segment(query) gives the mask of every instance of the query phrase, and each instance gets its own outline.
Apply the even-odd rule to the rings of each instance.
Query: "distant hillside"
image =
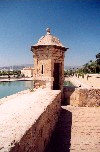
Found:
[[[9,70],[11,69],[16,70],[21,70],[26,67],[33,67],[33,64],[22,64],[24,65],[19,65],[7,66],[0,67],[0,69]]]
[[[64,68],[65,70],[74,69],[72,68],[76,69],[82,67],[80,66],[65,66]]]
[[[20,65],[6,66],[0,67],[0,71],[1,69],[8,70],[12,69],[15,70],[21,70],[26,67],[33,67],[33,64],[22,64],[24,65]],[[80,66],[65,66],[64,68],[65,70],[74,69],[72,68],[76,69],[82,67]]]

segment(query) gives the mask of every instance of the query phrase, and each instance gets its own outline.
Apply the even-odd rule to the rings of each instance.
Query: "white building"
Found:
[[[33,74],[34,68],[30,67],[26,67],[21,70],[21,74],[24,74],[25,77],[33,77]]]

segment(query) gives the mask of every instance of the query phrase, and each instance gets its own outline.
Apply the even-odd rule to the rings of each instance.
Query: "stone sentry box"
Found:
[[[46,87],[49,87],[51,89],[58,90],[62,90],[64,81],[64,55],[65,51],[69,48],[65,48],[61,43],[58,38],[54,37],[56,36],[51,35],[50,30],[48,27],[46,30],[47,31],[46,35],[41,37],[36,45],[32,46],[31,47],[31,51],[33,52],[34,64],[34,72],[33,76],[34,80],[41,80],[46,81]]]

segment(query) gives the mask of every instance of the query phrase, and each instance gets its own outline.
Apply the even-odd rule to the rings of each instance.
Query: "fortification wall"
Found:
[[[5,152],[5,151],[16,152],[25,152],[29,151],[38,152],[43,152],[48,142],[53,131],[59,115],[61,106],[60,107],[61,101],[61,92],[58,90],[56,90],[38,89],[37,91],[33,92],[28,92],[9,99],[9,100],[3,103],[0,107],[0,151]]]
[[[82,106],[80,107],[85,106],[90,106],[88,107],[96,106],[100,106],[100,89],[90,89],[80,88],[68,87],[64,87],[64,99],[65,103],[75,106]]]

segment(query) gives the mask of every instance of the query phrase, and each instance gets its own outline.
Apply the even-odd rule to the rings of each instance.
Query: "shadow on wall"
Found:
[[[70,105],[70,97],[75,90],[75,88],[78,88],[74,86],[64,86],[63,91],[63,95],[62,104],[61,102],[62,106],[69,105]]]
[[[53,133],[50,141],[46,148],[45,152],[70,152],[70,150],[71,142],[70,144],[71,138],[71,133],[72,117],[72,113],[69,111],[62,108],[61,107],[61,111],[58,122],[56,125],[55,131]]]

